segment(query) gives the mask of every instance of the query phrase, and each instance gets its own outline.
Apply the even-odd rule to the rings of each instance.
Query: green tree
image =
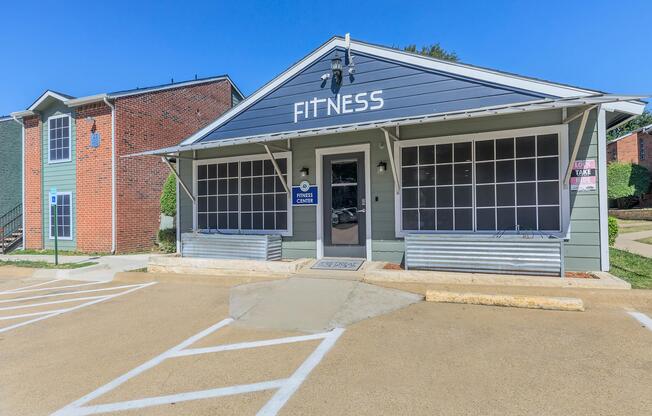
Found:
[[[164,185],[160,200],[161,212],[165,215],[172,217],[176,216],[176,180],[175,176],[171,173],[168,177]]]
[[[427,46],[423,46],[418,50],[416,44],[411,44],[404,47],[403,48],[404,51],[421,55],[454,62],[458,62],[459,60],[458,54],[452,51],[447,51],[438,43],[434,43]]]
[[[642,166],[636,164],[619,162],[613,162],[608,165],[607,175],[608,185],[608,198],[616,200],[619,208],[630,208],[638,198],[647,193],[650,187],[650,173],[648,169]]]
[[[642,127],[644,127],[652,124],[652,113],[649,111],[645,111],[642,115],[636,117],[623,125],[608,132],[607,139],[608,137],[608,142],[627,134]]]

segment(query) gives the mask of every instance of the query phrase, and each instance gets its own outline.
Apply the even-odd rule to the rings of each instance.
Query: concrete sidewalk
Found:
[[[59,263],[76,263],[93,262],[98,264],[86,267],[75,269],[34,269],[30,277],[47,279],[48,278],[81,280],[84,281],[109,281],[113,279],[116,273],[139,269],[147,267],[150,256],[155,256],[158,254],[135,254],[133,255],[97,256],[59,256]],[[50,263],[54,263],[54,255],[1,255],[0,260],[9,261],[44,261]]]
[[[652,245],[635,241],[644,238],[652,237],[652,229],[647,231],[643,231],[627,233],[621,233],[617,238],[615,244],[615,248],[631,252],[646,257],[652,258]]]

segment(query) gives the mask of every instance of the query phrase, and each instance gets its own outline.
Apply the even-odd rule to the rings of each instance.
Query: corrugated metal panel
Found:
[[[239,235],[217,234],[204,234],[184,233],[182,236],[182,257],[196,257],[220,259],[276,260],[281,260],[281,237],[277,235]]]
[[[527,238],[522,236],[503,236],[499,238],[491,236],[420,235],[409,235],[405,238],[406,258],[406,268],[413,269],[472,272],[483,272],[521,274],[553,275],[558,276],[562,273],[563,241],[559,239],[536,237]]]

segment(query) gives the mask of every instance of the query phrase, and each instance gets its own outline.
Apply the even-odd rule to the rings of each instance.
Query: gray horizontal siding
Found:
[[[333,86],[332,79],[322,83],[320,76],[326,72],[330,73],[330,62],[336,53],[343,58],[345,50],[337,48],[325,54],[316,62],[207,135],[202,141],[211,141],[237,137],[266,134],[388,119],[393,118],[423,115],[535,100],[544,97],[543,95],[478,81],[445,73],[412,66],[402,63],[356,53],[354,58],[356,71],[353,76],[344,75],[341,86]],[[321,99],[334,98],[338,95],[354,94],[382,90],[384,105],[382,109],[326,116],[326,103],[319,103],[318,108],[321,113],[319,117],[299,118],[298,122],[294,123],[294,103],[310,100],[314,97]]]

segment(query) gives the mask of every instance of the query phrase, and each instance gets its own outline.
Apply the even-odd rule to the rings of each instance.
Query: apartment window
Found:
[[[402,230],[407,231],[470,231],[489,232],[525,230],[560,231],[559,138],[557,134],[538,135],[448,143],[407,146],[401,148],[402,191],[401,200]]]
[[[262,158],[254,160],[229,161],[197,165],[198,229],[229,231],[283,233],[288,231],[288,209],[290,196],[286,193],[282,183],[276,173],[271,160]],[[289,184],[288,173],[288,157],[275,157],[284,178]]]
[[[639,147],[639,160],[646,160],[646,150],[645,141],[641,138],[640,137],[638,141]]]
[[[71,204],[72,198],[71,193],[58,193],[56,203],[56,231],[55,228],[55,209],[50,205],[50,238],[53,239],[56,234],[59,239],[71,239],[72,237],[71,231],[72,227],[71,218],[72,218],[71,209]]]
[[[48,118],[49,146],[49,162],[55,162],[70,161],[70,116],[65,115],[63,116],[56,116]]]

